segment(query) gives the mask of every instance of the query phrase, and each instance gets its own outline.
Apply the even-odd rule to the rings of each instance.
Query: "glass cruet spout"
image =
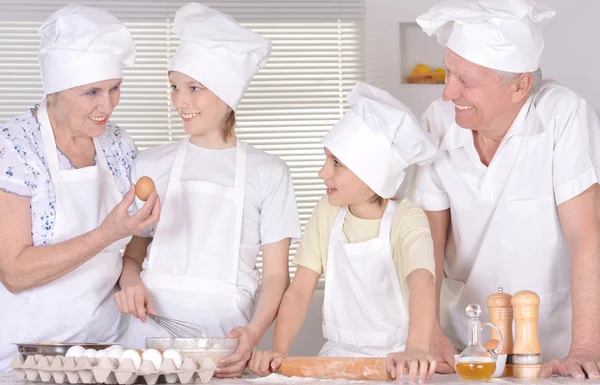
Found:
[[[479,317],[481,314],[481,309],[480,305],[476,304],[469,304],[466,309],[466,313],[469,318],[467,321],[468,325],[468,346],[481,346],[480,340],[481,338],[480,329],[481,331],[481,323]]]

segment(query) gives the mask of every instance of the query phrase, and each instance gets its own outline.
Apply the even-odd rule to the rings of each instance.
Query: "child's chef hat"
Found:
[[[405,176],[405,169],[414,163],[423,164],[432,161],[437,149],[430,134],[421,128],[419,123],[409,109],[387,92],[365,83],[358,82],[348,96],[351,108],[323,139],[323,144],[347,167],[372,189],[375,193],[384,198],[390,198],[395,196]]]
[[[135,45],[132,35],[125,25],[107,11],[101,9],[75,4],[69,4],[52,14],[42,25],[39,29],[39,34],[41,39],[39,55],[40,67],[45,95],[79,86],[109,79],[122,78],[122,67],[134,65],[135,59]]]
[[[469,61],[489,68],[513,73],[532,72],[538,69],[540,59],[544,46],[544,41],[539,23],[553,17],[556,12],[539,4],[534,0],[445,0],[417,18],[417,22],[429,36],[436,34],[440,43]]]
[[[174,21],[174,31],[180,37],[182,41],[170,63],[169,70],[181,72],[201,83],[218,96],[235,111],[252,78],[265,64],[271,53],[271,42],[258,34],[240,25],[231,17],[206,6],[196,3],[189,3],[177,10]]]

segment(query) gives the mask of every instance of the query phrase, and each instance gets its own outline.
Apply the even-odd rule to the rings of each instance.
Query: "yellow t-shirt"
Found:
[[[417,269],[425,269],[435,275],[435,264],[432,239],[428,220],[423,210],[416,206],[409,199],[402,199],[398,204],[392,219],[391,230],[391,236],[392,255],[403,294],[404,305],[408,313],[409,291],[406,278],[411,272]],[[330,205],[326,195],[317,204],[304,230],[303,237],[295,256],[294,263],[310,269],[321,275],[325,273],[327,266],[327,258],[330,235],[336,217],[340,211],[340,207]],[[366,219],[356,218],[349,210],[343,223],[343,231],[349,243],[355,243],[364,242],[377,237],[380,229],[381,219]]]

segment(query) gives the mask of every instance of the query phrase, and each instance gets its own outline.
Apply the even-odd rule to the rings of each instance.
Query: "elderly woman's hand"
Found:
[[[160,200],[155,190],[151,192],[142,208],[132,215],[129,214],[128,209],[133,203],[135,198],[135,190],[133,185],[118,205],[114,207],[104,220],[99,227],[109,240],[114,241],[134,235],[139,234],[148,227],[157,223],[160,218]]]

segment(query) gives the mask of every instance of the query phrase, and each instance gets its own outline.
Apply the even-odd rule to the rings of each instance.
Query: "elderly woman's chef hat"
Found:
[[[181,38],[181,42],[169,66],[169,71],[177,71],[187,75],[204,85],[235,111],[253,76],[264,66],[271,53],[271,42],[258,34],[240,25],[231,17],[206,6],[196,3],[189,3],[177,10],[174,21],[174,32]]]
[[[435,6],[417,18],[417,22],[429,36],[436,34],[440,43],[469,61],[489,68],[513,73],[532,72],[538,69],[540,59],[544,46],[544,41],[539,23],[553,17],[556,12],[531,0],[447,0]]]
[[[416,163],[422,165],[432,161],[437,149],[430,134],[421,128],[419,123],[409,109],[387,92],[359,81],[347,97],[351,108],[323,139],[323,144],[347,167],[382,198],[390,198],[395,196],[405,176],[405,168]]]
[[[41,41],[39,55],[40,66],[44,91],[46,95],[79,86],[109,79],[122,78],[122,67],[134,65],[135,60],[135,44],[130,32],[120,21],[108,12],[101,9],[74,4],[69,4],[52,14],[42,25],[39,29]]]

